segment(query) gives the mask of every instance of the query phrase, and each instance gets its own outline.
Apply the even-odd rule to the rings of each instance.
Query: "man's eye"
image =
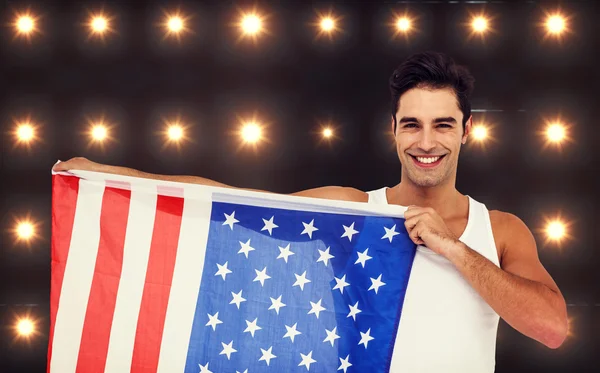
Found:
[[[407,127],[416,126],[418,125],[415,123],[408,123],[403,127]]]
[[[450,124],[444,123],[442,123],[438,125],[441,125],[439,126],[452,127]]]

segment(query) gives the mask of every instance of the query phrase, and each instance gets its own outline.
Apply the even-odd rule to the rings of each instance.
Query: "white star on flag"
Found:
[[[310,301],[311,306],[311,310],[307,313],[310,314],[315,314],[317,319],[319,318],[319,315],[321,311],[326,310],[325,308],[321,306],[321,303],[322,299],[321,299],[316,303],[312,303],[314,302]]]
[[[279,246],[280,253],[277,259],[283,258],[286,263],[288,262],[288,257],[295,254],[290,250],[290,245],[288,242],[288,245],[284,248],[283,248]]]
[[[291,327],[285,325],[287,331],[283,338],[289,337],[290,338],[292,343],[294,342],[294,339],[296,335],[302,334],[301,332],[297,331],[296,326],[297,328],[297,323],[296,323]]]
[[[261,271],[257,271],[259,270],[255,269],[256,275],[255,280],[254,278],[253,282],[259,281],[261,284],[261,286],[264,286],[264,281],[271,278],[266,272],[266,267],[263,267],[265,268]]]
[[[210,326],[214,329],[212,330],[215,331],[218,324],[222,324],[223,323],[222,321],[218,319],[218,316],[219,312],[217,312],[213,315],[207,314],[209,318],[209,320],[205,326]]]
[[[218,270],[215,274],[215,276],[219,276],[218,275],[222,276],[223,280],[227,279],[226,278],[226,275],[232,273],[232,271],[227,268],[228,264],[228,262],[226,262],[222,265],[221,265],[217,263]]]
[[[317,361],[312,358],[312,351],[311,351],[306,355],[300,353],[302,361],[301,362],[298,366],[303,366],[303,365],[307,368],[307,372],[309,370],[310,366],[310,364],[315,363]]]
[[[336,284],[333,288],[333,290],[339,289],[343,295],[344,287],[351,285],[345,281],[346,276],[345,274],[339,279],[334,276],[335,282],[336,280]]]
[[[277,357],[276,355],[272,354],[272,346],[267,350],[265,350],[261,348],[262,356],[259,360],[260,361],[264,360],[266,363],[268,367],[270,363],[270,360]]]
[[[330,342],[332,347],[334,346],[334,341],[337,339],[341,338],[340,336],[336,334],[336,331],[337,327],[335,327],[330,331],[326,329],[327,337],[322,341],[325,342]]]
[[[233,226],[234,224],[239,222],[239,220],[235,219],[235,211],[233,211],[232,214],[229,215],[225,213],[225,215],[224,213],[226,219],[224,223],[221,225],[229,225],[231,229],[232,230],[233,230]]]
[[[380,239],[383,239],[388,238],[390,243],[392,242],[392,238],[396,235],[397,235],[401,234],[395,231],[396,226],[395,224],[390,228],[384,227],[385,231],[386,231],[385,235]]]
[[[354,223],[355,225],[354,221],[350,226],[346,227],[348,226],[343,225],[343,228],[345,231],[341,237],[339,238],[348,237],[348,238],[351,243],[352,237],[353,235],[358,233],[358,231],[354,229]]]
[[[246,301],[246,299],[242,297],[242,290],[241,290],[237,293],[231,292],[233,298],[229,304],[235,304],[239,310],[241,303]]]
[[[308,234],[309,238],[313,239],[312,238],[312,234],[313,232],[318,230],[318,228],[314,227],[314,219],[309,223],[308,224],[303,222],[302,223],[304,226],[304,230],[300,233],[303,234]]]
[[[237,252],[239,253],[237,254],[242,253],[244,254],[246,258],[248,258],[248,254],[250,251],[254,251],[255,249],[250,246],[250,239],[247,239],[249,240],[245,243],[244,243],[240,241],[239,242],[241,246],[241,249]]]
[[[364,252],[360,253],[361,252],[357,252],[358,256],[358,258],[355,262],[354,264],[356,264],[360,263],[364,269],[366,261],[372,259],[372,257],[367,254],[368,252],[368,247]]]
[[[208,362],[203,366],[200,364],[198,364],[200,368],[200,373],[214,373],[208,369],[209,362],[208,364]]]
[[[269,308],[269,310],[273,309],[275,310],[278,315],[279,313],[279,309],[286,306],[286,304],[282,303],[281,299],[282,297],[282,295],[281,295],[276,299],[270,297],[272,304]]]
[[[223,347],[223,349],[220,353],[220,355],[226,354],[228,360],[230,360],[231,353],[238,352],[232,347],[233,341],[233,340],[228,344],[223,343],[225,342],[221,342]]]
[[[387,284],[381,281],[382,274],[381,273],[377,279],[371,278],[370,279],[372,283],[368,290],[368,291],[373,290],[374,290],[376,294],[378,293],[378,289],[382,286],[386,285]]]
[[[247,327],[244,331],[245,332],[249,332],[253,338],[254,336],[255,331],[263,329],[261,327],[257,325],[257,318],[255,318],[255,320],[251,322],[247,320],[246,319]]]
[[[244,372],[240,372],[236,370],[236,373],[248,373],[248,369],[245,369]]]
[[[357,301],[354,306],[349,306],[350,310],[349,315],[348,313],[347,317],[352,317],[355,322],[356,320],[356,316],[357,314],[363,312],[359,309],[358,308],[358,301]]]
[[[330,249],[330,247],[327,247],[327,248],[325,251],[319,250],[320,256],[316,263],[323,262],[327,268],[328,261],[333,258],[335,257],[329,253]]]
[[[347,368],[348,368],[353,365],[349,362],[349,355],[347,355],[345,359],[339,358],[340,362],[340,367],[336,370],[342,370],[346,373]]]
[[[305,272],[301,275],[299,275],[295,274],[296,280],[296,282],[292,285],[295,286],[299,286],[303,292],[304,285],[307,283],[312,282],[304,276],[306,276],[306,271],[303,271]]]
[[[370,336],[370,328],[369,328],[366,333],[360,332],[361,338],[361,339],[358,344],[362,344],[366,347],[364,348],[367,349],[368,342],[374,339],[374,338]]]
[[[262,231],[267,230],[271,236],[272,234],[272,229],[276,228],[279,226],[275,224],[274,223],[273,221],[274,217],[273,215],[269,220],[264,219],[264,218],[262,219],[265,225],[264,226],[261,230]]]

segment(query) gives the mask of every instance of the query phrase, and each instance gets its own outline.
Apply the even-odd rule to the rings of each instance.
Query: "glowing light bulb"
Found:
[[[547,128],[546,133],[547,137],[550,142],[559,143],[563,141],[566,137],[566,130],[564,126],[562,124],[558,123],[553,123],[555,124],[550,124]]]
[[[553,221],[549,222],[546,228],[546,233],[549,239],[554,240],[558,240],[562,239],[565,235],[566,234],[566,230],[565,226],[562,222],[558,221]]]
[[[562,15],[556,14],[554,15],[550,15],[547,17],[546,24],[547,31],[552,34],[559,35],[565,31],[566,27],[566,19]]]
[[[473,19],[472,23],[472,27],[475,32],[481,33],[485,32],[488,28],[488,21],[485,17],[481,16],[478,16]]]
[[[244,34],[250,35],[254,35],[258,33],[262,30],[262,20],[258,15],[254,14],[247,14],[244,15],[240,24],[242,30]]]
[[[258,124],[254,122],[251,122],[244,125],[241,132],[242,138],[245,142],[251,143],[255,143],[259,141],[260,140],[262,136],[262,132],[261,128]]]

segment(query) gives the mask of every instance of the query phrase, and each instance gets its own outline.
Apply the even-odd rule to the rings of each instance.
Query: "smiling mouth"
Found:
[[[442,159],[447,155],[437,156],[425,156],[427,157],[416,156],[410,155],[410,156],[413,160],[417,166],[424,168],[431,168],[436,166],[441,163]]]

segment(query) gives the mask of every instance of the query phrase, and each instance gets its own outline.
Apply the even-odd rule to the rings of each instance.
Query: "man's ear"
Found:
[[[396,134],[395,133],[396,127],[395,122],[395,118],[392,116],[390,119],[390,125],[392,132],[393,137],[395,138]]]
[[[467,121],[465,125],[464,134],[463,132],[462,140],[462,144],[465,144],[470,133],[472,128],[472,114]]]

